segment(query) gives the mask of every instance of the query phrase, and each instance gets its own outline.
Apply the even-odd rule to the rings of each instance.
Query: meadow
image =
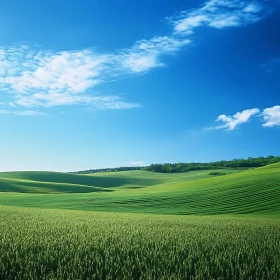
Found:
[[[210,217],[180,216],[114,213],[74,211],[68,210],[49,210],[9,207],[0,207],[0,279],[7,279],[182,279],[280,279],[280,260],[279,256],[280,246],[280,224],[278,219],[227,217]]]
[[[191,215],[240,214],[280,214],[280,163],[267,166],[243,171],[231,169],[221,171],[229,174],[222,176],[216,176],[208,175],[212,170],[197,171],[175,174],[165,174],[146,171],[129,171],[83,175],[47,172],[22,172],[0,173],[0,205],[60,209],[119,212],[147,213]]]
[[[209,175],[211,170],[198,171],[176,174],[162,174],[139,170],[85,175],[47,172],[20,172],[0,173],[0,279],[237,279],[280,279],[280,163],[243,171],[232,169],[214,170],[228,174],[221,176]]]

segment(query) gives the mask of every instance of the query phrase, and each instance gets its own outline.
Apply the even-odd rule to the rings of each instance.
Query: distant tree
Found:
[[[273,156],[266,157],[262,157],[254,158],[250,157],[246,159],[243,158],[239,159],[235,159],[227,161],[223,160],[214,162],[204,163],[197,163],[193,162],[189,163],[174,163],[154,164],[141,168],[144,170],[155,172],[168,173],[175,173],[186,172],[194,170],[220,169],[223,168],[248,168],[261,167],[273,163],[280,162],[280,158],[278,155],[277,157]]]

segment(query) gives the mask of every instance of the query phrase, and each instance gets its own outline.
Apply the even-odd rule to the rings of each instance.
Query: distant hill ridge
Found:
[[[79,174],[86,174],[104,172],[114,172],[134,170],[144,170],[153,172],[168,173],[182,173],[190,171],[199,170],[215,169],[228,168],[249,168],[260,167],[275,163],[280,162],[280,156],[269,156],[267,157],[259,157],[255,158],[249,157],[246,159],[242,158],[240,159],[226,160],[222,160],[214,162],[204,163],[197,162],[183,163],[170,163],[156,164],[152,164],[148,166],[134,167],[123,167],[111,168],[93,169],[81,171],[73,172],[70,173]]]
[[[142,170],[117,172],[108,172],[93,174],[75,174],[51,172],[6,172],[0,173],[0,205],[68,209],[97,211],[147,213],[194,215],[241,214],[251,214],[280,215],[280,162],[266,166],[244,170],[231,168],[225,169],[215,169],[215,172],[223,172],[228,174],[221,176],[209,175],[209,170],[201,170],[183,173],[162,173],[150,172]]]

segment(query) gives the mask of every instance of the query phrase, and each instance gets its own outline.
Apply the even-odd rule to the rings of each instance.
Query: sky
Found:
[[[274,155],[279,157],[280,139],[280,0],[251,1],[235,0],[184,1],[132,0],[113,1],[109,0],[1,0],[0,5],[0,171],[32,170],[69,171],[122,166],[141,166],[153,163],[203,162]]]

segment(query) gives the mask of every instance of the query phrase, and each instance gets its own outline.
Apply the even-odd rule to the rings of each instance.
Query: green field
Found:
[[[208,175],[212,170],[197,171],[175,174],[164,174],[145,171],[126,171],[83,175],[47,172],[18,172],[0,173],[0,279],[280,279],[280,164],[276,163],[265,167],[245,170],[224,169],[215,171],[229,174],[222,176]]]
[[[53,208],[118,212],[131,212],[173,214],[197,214],[201,215],[224,214],[280,214],[280,164],[277,163],[269,166],[242,171],[238,170],[221,170],[230,174],[223,176],[211,176],[209,170],[201,171],[195,171],[177,174],[164,174],[145,171],[129,171],[106,173],[99,173],[92,175],[84,175],[44,172],[24,172],[0,173],[0,188],[2,192],[0,198],[0,205],[7,205],[46,208]]]
[[[0,207],[0,279],[7,279],[245,279],[280,279],[279,267],[280,263],[279,253],[280,247],[280,230],[279,219],[224,217],[207,217],[134,214],[54,210],[48,210],[8,207]]]

